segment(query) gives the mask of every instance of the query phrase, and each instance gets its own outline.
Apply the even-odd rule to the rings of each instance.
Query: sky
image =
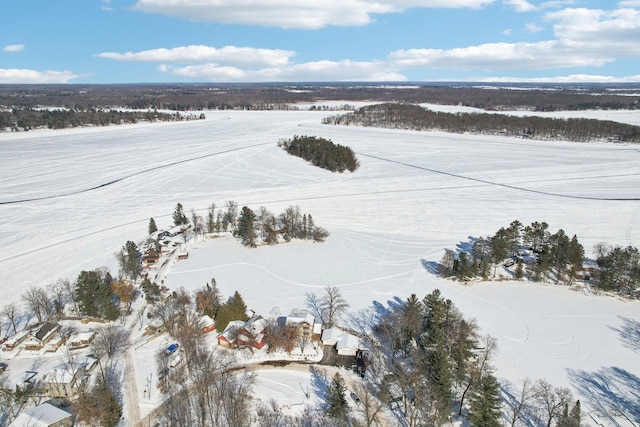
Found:
[[[640,82],[640,0],[238,0],[7,0],[2,6],[0,32],[0,83],[74,83],[79,84],[193,82],[327,82],[331,81],[392,82],[447,81],[537,82]]]

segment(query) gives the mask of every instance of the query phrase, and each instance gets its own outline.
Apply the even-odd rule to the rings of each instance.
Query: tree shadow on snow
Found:
[[[623,342],[624,346],[636,352],[640,352],[640,322],[636,320],[620,316],[617,316],[622,319],[623,323],[621,327],[619,328],[609,326],[609,328],[618,333]]]
[[[468,240],[459,242],[456,246],[456,251],[457,253],[464,252],[471,253],[472,251],[473,246],[477,240],[477,237],[469,236],[468,235]]]
[[[636,424],[640,422],[640,378],[623,369],[615,367],[607,367],[595,372],[589,372],[582,370],[568,370],[570,380],[580,394],[588,399],[589,403],[594,409],[599,418],[622,418]]]
[[[310,365],[309,370],[311,374],[311,381],[310,383],[314,394],[322,398],[326,395],[327,390],[330,380],[326,376],[324,370]]]
[[[478,239],[477,237],[472,236],[468,236],[468,241],[461,241],[456,245],[455,250],[450,250],[456,254],[463,252],[472,253],[473,246]],[[425,259],[421,259],[421,262],[424,268],[430,273],[436,275],[440,275],[441,268],[441,264],[436,261],[432,261]],[[443,254],[450,249],[445,248],[443,251]]]
[[[421,259],[421,262],[424,268],[430,273],[436,275],[440,275],[440,263],[434,261],[430,261],[425,259]]]

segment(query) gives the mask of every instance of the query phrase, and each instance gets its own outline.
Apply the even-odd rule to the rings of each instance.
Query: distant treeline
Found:
[[[551,111],[597,109],[640,109],[639,84],[599,84],[517,85],[461,84],[405,84],[335,83],[266,84],[172,84],[74,85],[0,85],[0,108],[34,108],[43,105],[69,109],[112,108],[153,109],[182,111],[239,109],[264,110],[296,108],[295,104],[322,101],[356,102],[361,101],[424,103],[467,106],[488,110],[514,110]]]
[[[314,165],[334,172],[343,172],[348,169],[351,172],[355,171],[359,165],[358,161],[353,151],[348,147],[339,144],[337,145],[330,140],[313,136],[294,136],[293,138],[280,140],[278,145],[283,147],[288,153],[302,158],[310,162]]]
[[[533,116],[523,117],[499,114],[451,113],[433,111],[412,104],[386,103],[363,107],[352,113],[328,117],[323,120],[324,124],[354,125],[400,129],[442,131],[449,132],[516,136],[546,140],[565,140],[583,142],[603,140],[640,143],[640,127],[611,121],[575,118],[567,119],[546,118]]]
[[[41,128],[60,129],[84,126],[102,126],[131,123],[165,121],[176,121],[198,119],[204,119],[204,114],[188,115],[177,113],[163,113],[155,111],[121,111],[113,109],[108,110],[102,109],[46,109],[24,108],[12,108],[11,111],[0,111],[0,132],[9,129],[13,131],[26,131]]]

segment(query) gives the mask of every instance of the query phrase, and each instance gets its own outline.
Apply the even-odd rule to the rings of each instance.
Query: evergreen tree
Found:
[[[139,276],[142,271],[142,254],[138,251],[137,246],[134,241],[127,241],[118,255],[118,260],[120,268],[120,275],[125,278],[127,278],[132,281],[135,281]]]
[[[247,311],[247,307],[242,297],[238,291],[235,291],[234,295],[225,303],[220,306],[215,319],[216,327],[217,331],[223,331],[231,320],[240,320],[244,321],[248,320]]]
[[[259,211],[259,215],[258,221],[260,225],[260,231],[261,237],[264,243],[271,245],[278,243],[278,236],[276,219],[274,215],[264,207],[261,207]]]
[[[500,421],[501,417],[500,405],[501,407],[500,387],[499,383],[493,374],[489,372],[482,376],[479,382],[476,386],[469,400],[469,407],[468,418],[473,426],[482,427],[499,427],[502,425]]]
[[[564,404],[563,412],[560,416],[556,424],[556,427],[580,427],[581,419],[581,407],[580,402],[578,399],[569,411],[569,406],[568,402]]]
[[[216,205],[212,202],[208,210],[207,221],[207,232],[211,234],[212,233],[217,230],[216,229],[216,225],[215,220],[216,219],[215,212]]]
[[[103,318],[109,320],[114,320],[118,318],[119,312],[116,302],[116,298],[111,288],[110,276],[102,275],[97,271],[81,271],[76,280],[74,291],[74,297],[81,314],[91,317]]]
[[[237,227],[235,232],[236,236],[240,237],[243,245],[250,247],[256,247],[256,218],[255,214],[251,209],[246,206],[244,206],[241,211],[238,221]]]
[[[515,272],[515,278],[519,280],[523,278],[524,274],[524,270],[523,263],[519,261],[518,261]]]
[[[421,346],[424,352],[422,369],[425,371],[429,387],[433,394],[435,415],[436,419],[440,422],[446,421],[451,412],[450,408],[452,384],[451,363],[449,359],[449,353],[446,339],[447,317],[452,305],[451,301],[441,297],[441,292],[437,289],[423,299],[424,314],[423,319],[425,327],[425,333],[421,340]]]
[[[340,374],[336,373],[333,378],[327,389],[325,397],[327,405],[327,415],[338,420],[344,420],[347,418],[348,406],[346,399],[346,393],[347,389],[344,380]]]
[[[422,304],[415,294],[412,294],[402,308],[402,314],[401,319],[402,331],[400,339],[402,340],[401,346],[406,354],[411,342],[417,338],[422,331]]]
[[[177,203],[176,207],[172,216],[173,218],[174,225],[178,226],[180,225],[184,225],[188,223],[188,220],[185,214],[184,215],[183,207],[181,203]]]
[[[158,230],[155,222],[154,218],[151,217],[149,221],[148,230],[148,234],[150,235],[154,233]]]
[[[160,299],[161,295],[160,287],[154,282],[152,282],[147,278],[145,278],[140,286],[145,294],[145,299],[148,304],[154,304]]]

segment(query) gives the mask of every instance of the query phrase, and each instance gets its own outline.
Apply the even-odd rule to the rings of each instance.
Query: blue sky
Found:
[[[0,33],[0,83],[144,83],[169,82],[426,81],[561,82],[640,82],[640,0],[191,0],[7,0],[2,7]]]

